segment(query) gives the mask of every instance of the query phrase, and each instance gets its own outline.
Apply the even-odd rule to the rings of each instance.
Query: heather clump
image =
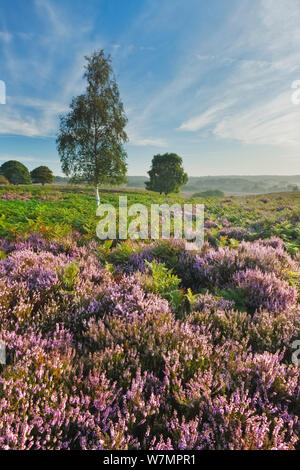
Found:
[[[18,200],[26,201],[30,200],[31,196],[30,194],[26,193],[21,194],[15,193],[5,193],[0,195],[0,198],[3,200],[9,201]]]
[[[233,277],[233,282],[243,296],[245,305],[251,310],[261,309],[261,308],[275,313],[283,311],[295,305],[297,297],[297,290],[285,281],[277,278],[273,273],[264,273],[258,269],[244,271],[235,273]]]
[[[251,399],[242,386],[229,398],[218,395],[203,403],[201,411],[194,419],[187,421],[184,416],[179,419],[176,413],[168,425],[172,438],[167,441],[170,447],[155,446],[154,449],[161,449],[168,448],[184,450],[221,450],[293,450],[297,438],[295,432],[295,422],[292,418],[288,419],[284,416],[278,419],[269,417],[267,413],[258,413],[255,408],[255,400]]]
[[[220,235],[224,237],[232,238],[238,240],[247,240],[250,238],[251,234],[246,228],[240,227],[227,227],[220,230]]]
[[[171,239],[169,240],[162,240],[146,245],[141,245],[139,249],[134,252],[129,258],[125,269],[129,272],[136,272],[134,271],[146,272],[148,268],[147,263],[154,261],[165,264],[168,269],[173,269],[177,270],[181,253],[185,253],[184,244],[182,240]]]
[[[204,294],[198,294],[195,299],[192,306],[194,311],[200,311],[204,313],[209,312],[225,311],[232,310],[235,306],[235,302],[227,300],[221,297],[215,297],[207,292]]]
[[[242,343],[246,350],[249,349],[254,352],[261,353],[265,351],[275,353],[279,350],[284,352],[284,357],[291,362],[291,357],[292,351],[291,346],[295,340],[299,340],[299,330],[300,324],[299,307],[293,308],[287,311],[276,314],[262,310],[257,311],[253,314],[232,309],[223,309],[211,310],[210,303],[204,308],[195,310],[187,316],[186,321],[199,326],[203,332],[212,336],[214,345],[220,345],[226,343],[229,339]]]
[[[289,273],[298,270],[297,264],[285,250],[282,246],[273,247],[265,242],[258,241],[254,242],[243,242],[236,248],[224,247],[226,248],[211,249],[202,256],[197,255],[190,265],[189,274],[184,275],[186,278],[190,277],[190,281],[193,282],[195,288],[225,288],[232,285],[234,281],[233,277],[235,273],[250,270],[260,269],[263,273],[273,273],[280,278],[288,277]]]

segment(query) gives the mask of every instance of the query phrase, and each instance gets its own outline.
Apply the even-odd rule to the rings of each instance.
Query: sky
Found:
[[[190,176],[219,175],[300,174],[300,0],[119,0],[0,0],[0,80],[6,84],[6,104],[0,104],[0,163],[10,159],[19,160],[31,169],[46,164],[58,175],[62,175],[55,141],[60,114],[67,112],[71,99],[84,91],[84,56],[101,49],[112,56],[112,63],[128,119],[127,131],[129,139],[127,146],[129,175],[147,175],[153,154],[175,152],[183,158],[184,166]]]

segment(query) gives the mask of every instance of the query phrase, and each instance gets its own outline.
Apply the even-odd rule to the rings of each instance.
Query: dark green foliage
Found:
[[[52,172],[48,167],[44,166],[40,166],[31,171],[30,176],[31,174],[32,182],[35,183],[39,183],[43,184],[43,185],[47,183],[49,184],[53,183],[54,180],[54,176]]]
[[[79,267],[77,263],[73,262],[68,265],[65,266],[63,270],[60,274],[61,280],[62,285],[65,290],[72,291],[76,282],[79,278]]]
[[[152,262],[146,262],[146,264],[150,270],[151,274],[144,274],[140,275],[140,280],[142,284],[146,291],[149,291],[160,295],[164,298],[169,301],[171,305],[175,312],[182,308],[185,298],[183,291],[179,289],[180,282],[181,282],[180,278],[173,273],[172,269],[167,268],[164,263],[159,263],[155,260]]]
[[[20,162],[11,160],[11,161],[6,162],[1,166],[0,173],[7,178],[7,179],[10,183],[15,185],[22,184],[30,184],[31,182],[31,178],[28,169],[21,163]]]
[[[167,153],[163,155],[158,154],[154,156],[152,162],[152,166],[149,172],[150,181],[146,183],[146,189],[165,194],[180,192],[181,187],[187,183],[188,179],[188,175],[184,171],[182,164],[182,159],[177,154],[171,153]]]
[[[126,160],[127,156],[122,144],[128,141],[125,129],[127,121],[111,65],[111,60],[110,56],[105,57],[104,51],[101,50],[86,58],[87,62],[84,77],[87,81],[87,87],[85,93],[74,98],[70,106],[70,112],[61,117],[59,133],[57,139],[57,145],[61,160],[63,173],[72,178],[72,182],[80,182],[89,183],[95,186],[99,184],[118,184],[124,182],[126,171]]]

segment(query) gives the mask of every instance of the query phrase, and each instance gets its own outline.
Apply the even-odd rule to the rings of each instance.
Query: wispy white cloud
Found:
[[[294,79],[300,78],[300,51],[298,47],[300,39],[300,3],[296,0],[289,0],[283,3],[273,0],[259,0],[255,15],[246,24],[236,43],[231,45],[229,49],[224,51],[224,55],[197,55],[198,60],[219,64],[226,61],[231,63],[233,72],[225,75],[224,83],[218,83],[218,94],[221,103],[225,100],[226,104],[215,104],[215,98],[211,95],[207,100],[205,112],[187,119],[179,126],[179,130],[197,132],[208,126],[217,139],[236,140],[248,145],[262,145],[277,146],[289,148],[300,146],[300,107],[293,106],[291,102],[291,84]]]
[[[299,48],[300,32],[299,26],[300,12],[300,5],[298,0],[286,0],[283,2],[279,2],[276,0],[261,0],[258,13],[264,28],[264,40],[268,49],[275,54],[285,52],[289,49],[290,53],[297,48]],[[255,39],[258,41],[259,37]]]
[[[215,122],[218,117],[221,111],[230,107],[232,103],[221,103],[211,107],[209,109],[202,113],[189,119],[188,121],[184,122],[180,125],[179,130],[188,131],[197,131]]]
[[[17,160],[15,161],[26,162],[35,162],[39,163],[41,161],[40,157],[36,157],[19,155],[8,154],[4,155],[5,154],[0,154],[0,161]],[[43,160],[44,162],[47,160]]]
[[[4,135],[8,134],[13,135],[21,135],[29,137],[45,137],[54,136],[57,126],[57,115],[64,112],[69,108],[61,103],[50,100],[45,100],[22,97],[8,97],[6,105],[1,107],[0,120],[0,134]]]
[[[5,43],[9,43],[12,39],[13,37],[11,33],[4,31],[0,31],[0,41],[4,41]]]
[[[39,136],[36,120],[32,117],[27,116],[24,120],[24,116],[18,111],[13,109],[6,105],[1,108],[0,121],[0,134],[7,135],[20,135],[32,137],[35,136]]]
[[[128,144],[132,146],[141,147],[157,147],[164,148],[168,145],[166,140],[162,138],[158,137],[148,137],[148,133],[147,129],[139,128],[131,123],[126,129],[129,140]]]
[[[46,18],[48,23],[50,23],[53,30],[57,36],[66,36],[70,31],[70,23],[67,21],[63,21],[62,16],[59,12],[57,5],[54,7],[50,0],[34,0],[34,2],[43,19]]]
[[[240,110],[231,116],[221,118],[214,128],[215,135],[224,139],[232,139],[241,141],[246,144],[266,145],[275,146],[300,146],[300,134],[299,130],[300,124],[300,107],[291,104],[291,93],[289,91],[282,94],[266,103],[249,108],[245,110]]]
[[[164,148],[168,146],[168,145],[165,139],[155,138],[137,138],[133,137],[133,138],[129,136],[129,145],[145,147],[155,147]]]
[[[45,25],[45,33],[39,40],[34,54],[24,56],[16,55],[12,44],[6,41],[3,51],[5,59],[4,64],[9,78],[8,85],[13,83],[30,89],[35,88],[34,94],[43,98],[31,97],[31,89],[28,96],[8,96],[6,106],[1,106],[0,121],[0,134],[20,135],[31,137],[54,137],[57,131],[59,114],[67,112],[72,97],[83,91],[83,74],[85,61],[84,56],[101,47],[101,42],[96,34],[91,41],[86,33],[90,30],[86,22],[70,21],[70,12],[66,12],[49,0],[34,0],[36,10],[40,15]],[[57,67],[57,61],[61,59],[61,48],[62,40],[68,44],[69,55],[62,68]],[[27,39],[32,39],[29,33],[25,34]],[[15,37],[19,36],[24,33],[16,33]],[[13,87],[8,86],[8,92]],[[49,83],[50,89],[46,90]]]
[[[158,136],[153,137],[153,136],[149,137],[150,129],[146,127],[148,126],[144,126],[140,123],[138,123],[134,120],[130,120],[126,130],[129,140],[128,145],[136,147],[151,147],[164,148],[168,146],[167,140]],[[130,110],[130,114],[133,112]]]

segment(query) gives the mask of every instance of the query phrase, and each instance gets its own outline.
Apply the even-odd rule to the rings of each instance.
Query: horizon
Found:
[[[295,173],[289,174],[273,174],[269,173],[263,174],[257,173],[259,174],[213,174],[193,175],[188,175],[190,179],[191,178],[213,177],[247,177],[245,176],[252,177],[267,177],[265,176],[274,177],[300,177],[300,173],[298,174],[293,174]],[[128,174],[125,176],[134,177],[148,177],[147,175],[139,174],[141,175],[133,174]]]
[[[128,176],[147,176],[153,155],[173,151],[182,157],[184,168],[190,177],[219,176],[296,176],[300,174],[300,52],[298,46],[300,38],[300,3],[296,0],[287,0],[281,4],[275,0],[228,0],[225,5],[213,0],[208,4],[192,0],[185,2],[178,0],[129,0],[125,3],[120,0],[87,0],[83,3],[79,0],[29,0],[26,4],[20,0],[0,5],[0,79],[6,86],[6,103],[0,99],[0,165],[8,160],[19,160],[31,170],[40,165],[48,165],[57,176],[63,176],[55,143],[60,114],[66,112],[73,96],[84,92],[84,56],[103,48],[106,54],[111,54],[113,67],[128,120]]]

